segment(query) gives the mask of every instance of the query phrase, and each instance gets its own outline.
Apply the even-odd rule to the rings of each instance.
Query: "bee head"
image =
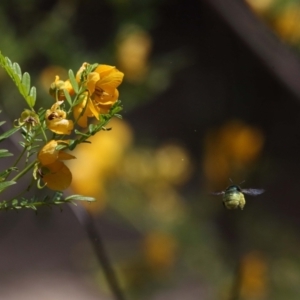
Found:
[[[226,192],[241,192],[241,188],[237,185],[231,185],[227,187],[225,191]]]

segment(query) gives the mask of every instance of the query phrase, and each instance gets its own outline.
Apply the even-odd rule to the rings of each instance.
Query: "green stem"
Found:
[[[75,208],[70,206],[78,220],[81,225],[85,230],[92,246],[93,246],[96,256],[103,269],[104,274],[115,300],[125,300],[126,298],[124,293],[122,289],[117,275],[113,267],[103,241],[101,234],[98,230],[92,215],[82,206],[80,205]]]
[[[45,142],[47,143],[48,140],[46,134],[44,130],[44,128],[41,124],[41,128],[40,126],[41,130],[41,132],[43,136]]]
[[[28,165],[20,172],[12,179],[10,180],[15,181],[16,181],[24,175],[35,165],[36,161],[35,159],[34,161],[33,161]]]
[[[18,158],[16,160],[12,166],[12,167],[16,167],[16,166],[19,162],[26,151],[27,149],[27,147],[24,147]],[[9,173],[6,175],[4,180],[7,180],[8,176],[10,175],[12,171],[9,171],[11,172],[7,172]]]
[[[24,147],[18,158],[16,160],[14,164],[13,163],[13,167],[17,167],[16,166],[19,162],[26,151],[27,149],[27,147]]]

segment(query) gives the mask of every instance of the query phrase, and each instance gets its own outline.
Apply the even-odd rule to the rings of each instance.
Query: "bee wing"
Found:
[[[253,189],[249,188],[251,189],[244,189],[240,190],[242,191],[242,193],[249,195],[255,196],[261,194],[266,190],[262,189]]]
[[[220,192],[213,192],[210,194],[215,195],[222,195],[226,192],[222,191]]]

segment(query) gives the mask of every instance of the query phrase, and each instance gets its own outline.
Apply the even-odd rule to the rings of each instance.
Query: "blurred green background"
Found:
[[[53,100],[47,93],[55,74],[66,80],[68,68],[76,72],[83,62],[115,65],[126,75],[119,89],[124,108],[122,119],[111,122],[112,131],[102,132],[91,140],[93,144],[79,147],[70,166],[73,176],[72,192],[97,197],[97,202],[85,206],[94,216],[127,299],[152,299],[156,300],[233,299],[257,300],[272,299],[298,299],[300,291],[299,210],[300,97],[257,52],[258,43],[246,41],[253,28],[240,25],[244,41],[228,23],[221,9],[217,10],[207,1],[151,0],[71,1],[3,0],[0,6],[0,51],[30,74],[38,92],[37,105],[48,108]],[[62,211],[46,209],[38,212],[1,213],[0,252],[0,299],[113,299],[86,235],[67,205]],[[254,25],[266,32],[278,47],[271,50],[286,49],[289,57],[282,56],[281,65],[289,73],[284,60],[298,57],[300,41],[300,1],[261,0],[231,1],[231,5],[250,16]],[[244,188],[265,188],[266,193],[256,198],[246,197],[245,211],[228,211],[222,205],[222,197],[211,196],[212,192],[224,190],[230,183],[229,177]],[[4,72],[0,69],[0,94],[3,113],[10,121],[18,118],[25,107],[13,84]]]

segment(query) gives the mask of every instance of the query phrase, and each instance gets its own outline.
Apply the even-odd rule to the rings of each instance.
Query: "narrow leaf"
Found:
[[[0,142],[5,139],[12,135],[20,129],[21,128],[15,127],[17,128],[13,128],[9,130],[6,132],[5,132],[1,135],[0,136]]]
[[[30,86],[30,77],[29,73],[25,72],[23,75],[22,79],[22,83],[25,89],[26,94],[23,96],[27,96],[29,94]]]
[[[5,182],[0,182],[0,192],[9,186],[16,184],[16,182],[14,181],[3,181]]]
[[[18,63],[14,62],[12,66],[15,74],[18,75],[19,79],[23,78],[22,77],[22,74],[21,69]]]
[[[12,63],[11,60],[7,57],[5,57],[5,61],[8,66],[12,69],[13,65],[12,67]]]
[[[74,75],[73,71],[70,69],[68,72],[69,78],[72,86],[76,94],[78,94],[78,84]]]
[[[71,107],[72,105],[72,100],[67,90],[65,88],[63,91],[67,101],[68,102]]]
[[[1,180],[2,181],[4,177],[5,177],[10,173],[13,171],[18,171],[18,168],[14,167],[10,167],[12,168],[8,168],[7,170],[0,172],[0,176]]]
[[[70,196],[65,198],[66,201],[86,201],[90,202],[95,201],[95,198],[91,197],[84,196],[80,195],[72,195]]]
[[[36,89],[33,85],[33,87],[31,87],[29,95],[27,98],[27,101],[30,107],[33,108],[35,104],[36,100]]]
[[[12,152],[11,154],[7,149],[0,149],[0,158],[11,156],[13,156]]]

